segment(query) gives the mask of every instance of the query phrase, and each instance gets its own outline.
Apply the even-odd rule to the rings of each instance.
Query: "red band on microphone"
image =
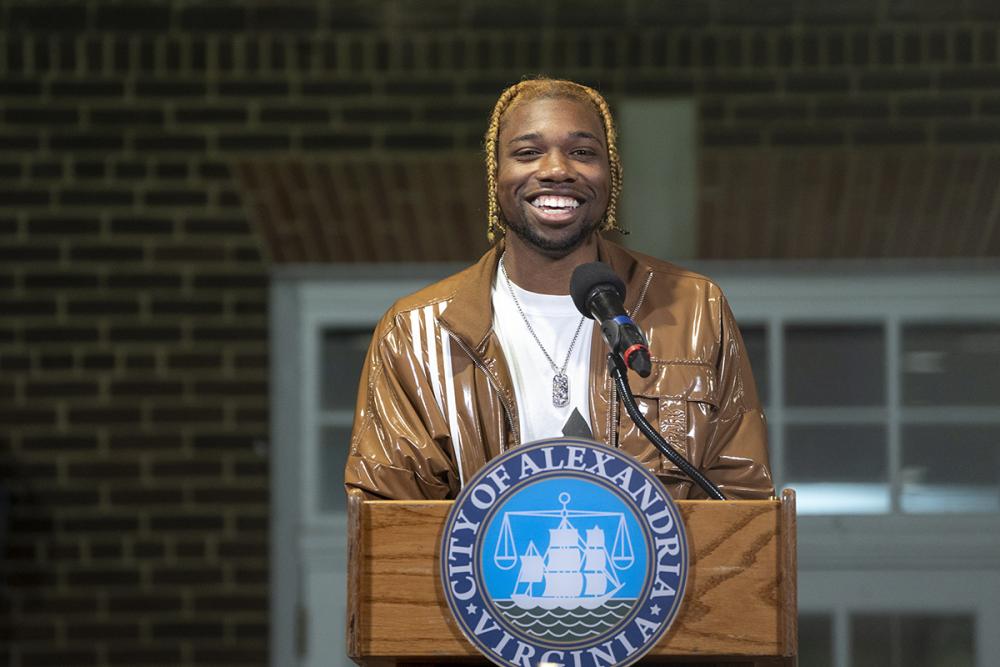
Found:
[[[631,355],[639,350],[645,350],[648,355],[648,350],[647,346],[640,343],[637,343],[627,348],[623,354],[623,357],[627,366],[631,367],[630,359]]]

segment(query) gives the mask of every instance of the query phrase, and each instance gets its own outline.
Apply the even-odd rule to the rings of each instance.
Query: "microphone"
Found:
[[[624,283],[606,263],[593,262],[578,266],[571,275],[570,292],[575,305],[583,315],[600,322],[603,337],[613,353],[621,357],[625,364],[642,377],[648,377],[651,371],[651,363],[647,340],[641,330],[627,313],[623,304],[626,291]]]

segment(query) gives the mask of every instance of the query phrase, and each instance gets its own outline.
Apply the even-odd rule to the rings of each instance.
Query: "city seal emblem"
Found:
[[[586,439],[559,438],[522,445],[491,461],[463,488],[448,515],[441,542],[441,578],[447,602],[464,635],[494,664],[521,667],[551,666],[596,667],[633,664],[655,645],[679,612],[688,570],[688,546],[677,507],[657,478],[625,453]]]

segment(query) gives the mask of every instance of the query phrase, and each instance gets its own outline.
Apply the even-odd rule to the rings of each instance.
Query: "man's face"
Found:
[[[499,133],[497,193],[503,221],[520,239],[549,256],[564,256],[582,244],[598,226],[607,208],[609,198],[610,168],[602,121],[593,106],[575,100],[560,98],[541,98],[517,105],[504,115]]]

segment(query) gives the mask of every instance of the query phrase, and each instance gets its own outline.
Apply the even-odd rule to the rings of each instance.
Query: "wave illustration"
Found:
[[[511,601],[494,601],[502,614],[511,624],[532,636],[548,641],[573,640],[580,640],[599,635],[621,622],[628,614],[635,604],[635,600],[612,600],[604,605],[592,610],[581,609],[575,610],[548,610],[540,609],[522,610]]]

